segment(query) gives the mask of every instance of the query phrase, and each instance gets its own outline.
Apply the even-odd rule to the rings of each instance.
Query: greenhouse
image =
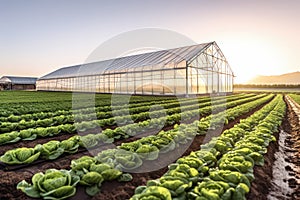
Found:
[[[35,90],[36,88],[36,82],[37,78],[33,77],[26,77],[8,76],[4,76],[0,78],[0,90]]]
[[[38,79],[37,84],[37,90],[54,91],[73,91],[86,92],[109,93],[131,94],[152,95],[181,95],[198,94],[217,93],[232,92],[234,75],[225,57],[215,42],[206,43],[183,47],[141,54],[122,57],[96,62],[73,66],[61,68]]]

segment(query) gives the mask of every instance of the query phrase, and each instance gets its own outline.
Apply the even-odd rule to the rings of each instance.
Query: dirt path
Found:
[[[285,99],[288,105],[288,110],[289,110],[286,123],[284,123],[284,133],[281,140],[279,140],[279,152],[281,156],[277,158],[275,166],[279,167],[273,170],[273,174],[274,178],[272,184],[272,189],[268,198],[269,200],[278,199],[276,195],[273,195],[278,191],[283,191],[282,199],[300,199],[300,107],[294,100],[287,96],[286,95]],[[278,190],[278,186],[282,186],[284,188]],[[279,176],[280,172],[286,176]]]

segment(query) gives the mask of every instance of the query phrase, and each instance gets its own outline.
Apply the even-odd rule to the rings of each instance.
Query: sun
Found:
[[[271,43],[268,39],[253,37],[249,37],[241,36],[239,37],[225,37],[221,42],[222,51],[226,57],[235,75],[235,83],[246,83],[250,80],[256,76],[261,75],[269,75],[280,74],[284,68],[285,64],[284,59],[279,49],[275,48],[276,45]]]

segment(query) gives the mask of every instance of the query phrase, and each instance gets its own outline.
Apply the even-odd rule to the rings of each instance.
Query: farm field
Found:
[[[299,88],[236,88],[235,91],[238,92],[273,92],[290,93],[298,93],[300,92]]]
[[[99,94],[81,94],[74,97],[72,93],[54,92],[0,92],[0,199],[121,199],[267,199],[300,199],[300,132],[300,95],[295,93],[236,93],[225,96],[202,96],[185,98],[154,96],[134,96]]]

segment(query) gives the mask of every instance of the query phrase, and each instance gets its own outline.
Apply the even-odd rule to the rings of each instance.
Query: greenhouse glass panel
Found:
[[[142,94],[167,95],[183,95],[228,92],[232,92],[234,75],[225,57],[215,42],[201,44],[135,55],[118,58],[68,67],[61,68],[38,79],[37,84],[37,90],[62,91],[96,92],[105,93]]]

